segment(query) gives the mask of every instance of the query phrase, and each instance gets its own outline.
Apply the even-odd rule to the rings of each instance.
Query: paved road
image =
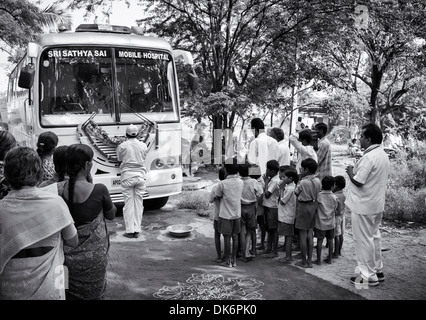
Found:
[[[110,261],[108,271],[108,286],[106,299],[121,300],[253,300],[363,300],[361,296],[317,277],[294,265],[281,265],[276,258],[270,259],[259,256],[250,262],[246,263],[239,260],[234,268],[226,267],[212,261],[215,254],[212,222],[209,218],[201,217],[194,211],[176,209],[172,203],[157,211],[145,212],[142,223],[143,230],[139,239],[129,239],[122,236],[124,230],[122,216],[109,223],[111,234]],[[194,231],[186,238],[177,238],[170,236],[166,230],[167,226],[182,223],[194,227]],[[285,253],[280,252],[280,257]]]

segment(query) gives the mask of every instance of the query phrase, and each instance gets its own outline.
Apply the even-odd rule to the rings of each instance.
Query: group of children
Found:
[[[266,173],[262,176],[251,175],[251,165],[247,163],[239,164],[235,158],[227,160],[219,171],[219,182],[213,186],[210,195],[210,202],[214,203],[214,221],[216,257],[214,261],[229,267],[235,267],[238,255],[243,262],[251,261],[257,254],[258,249],[264,257],[273,258],[278,257],[279,236],[284,236],[285,257],[278,259],[283,263],[288,264],[293,261],[292,252],[294,243],[300,246],[301,260],[295,264],[305,268],[311,268],[313,263],[321,265],[322,261],[321,257],[324,239],[327,239],[328,255],[324,261],[332,264],[332,259],[340,256],[343,243],[345,196],[343,192],[346,182],[343,176],[326,176],[321,180],[315,176],[318,166],[314,159],[308,158],[302,161],[300,174],[291,166],[280,166],[276,160],[269,160],[266,165]],[[314,245],[313,238],[317,238],[316,253],[316,261],[312,261]],[[260,243],[256,245],[257,241],[256,230],[260,230]],[[224,251],[222,256],[221,235],[224,240]]]

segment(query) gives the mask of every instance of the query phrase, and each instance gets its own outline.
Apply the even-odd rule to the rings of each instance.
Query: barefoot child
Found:
[[[214,262],[218,262],[220,263],[224,261],[223,256],[222,258],[221,241],[221,234],[219,233],[218,226],[218,222],[220,206],[220,199],[218,198],[211,198],[210,196],[210,202],[213,203],[214,207],[214,219],[213,223],[214,231],[215,247],[217,255],[215,259],[213,259]],[[226,176],[225,168],[222,166],[219,170],[218,174],[219,176],[219,181],[225,180]],[[213,188],[216,187],[215,185]]]
[[[301,169],[300,180],[294,191],[297,198],[296,209],[295,228],[299,229],[299,238],[302,261],[297,262],[296,265],[306,268],[312,268],[313,238],[313,229],[315,225],[315,215],[317,207],[316,199],[321,189],[321,182],[315,175],[318,166],[316,161],[310,157],[301,161]]]
[[[273,258],[278,257],[278,207],[279,185],[279,178],[278,174],[279,170],[279,164],[277,160],[269,160],[266,165],[266,172],[263,176],[264,183],[263,200],[263,204],[265,220],[266,224],[267,240],[267,248],[263,253],[269,258]]]
[[[218,183],[217,187],[212,189],[211,194],[211,198],[220,198],[220,207],[218,221],[218,230],[224,237],[224,242],[225,266],[232,267],[236,267],[236,259],[238,248],[238,237],[241,230],[241,199],[243,187],[243,181],[238,176],[238,169],[237,158],[226,160],[224,166],[226,174],[226,178]],[[232,240],[232,249],[231,246],[231,238]]]
[[[239,173],[240,177],[243,182],[243,188],[241,200],[241,230],[239,239],[242,252],[241,260],[247,262],[251,260],[255,255],[250,253],[250,248],[252,245],[252,252],[255,250],[256,240],[252,241],[252,235],[255,230],[257,224],[256,217],[256,210],[258,198],[262,196],[263,189],[260,183],[249,176],[249,172],[250,164],[246,162],[247,163],[239,165]]]
[[[328,257],[324,261],[331,265],[332,261],[333,246],[335,223],[335,213],[338,204],[336,196],[332,193],[332,189],[334,186],[334,178],[331,176],[324,176],[321,182],[322,189],[317,198],[318,205],[315,217],[315,236],[317,239],[317,260],[314,262],[318,265],[321,265],[321,258],[323,242],[324,238],[326,238],[328,242]]]
[[[283,235],[285,239],[284,245],[286,254],[285,258],[280,258],[279,262],[288,264],[293,260],[292,255],[292,238],[294,235],[294,224],[296,212],[296,195],[293,193],[299,178],[296,170],[291,168],[286,169],[286,166],[280,166],[280,196],[278,206],[278,215],[279,225],[278,229],[279,235]]]
[[[346,197],[343,192],[346,185],[346,178],[340,175],[335,177],[335,182],[333,192],[336,197],[338,201],[338,206],[336,212],[335,219],[336,223],[335,228],[335,243],[333,255],[333,258],[337,259],[341,255],[341,251],[343,243],[343,238],[345,222],[344,216],[345,212],[345,201]]]

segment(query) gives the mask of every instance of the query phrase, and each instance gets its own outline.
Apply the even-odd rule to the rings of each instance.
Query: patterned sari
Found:
[[[83,300],[96,300],[103,299],[106,288],[106,273],[108,261],[108,253],[110,243],[106,223],[104,220],[103,211],[101,211],[97,217],[89,224],[81,225],[77,227],[79,240],[79,244],[75,249],[64,245],[65,261],[64,265],[68,268],[69,276],[69,289],[66,290],[66,298],[70,300],[80,299]]]

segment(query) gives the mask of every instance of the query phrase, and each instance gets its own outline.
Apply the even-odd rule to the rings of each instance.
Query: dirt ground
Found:
[[[426,300],[426,278],[424,274],[426,267],[426,226],[417,225],[413,223],[394,223],[383,221],[381,228],[382,240],[382,253],[384,265],[384,272],[386,280],[377,287],[368,289],[355,288],[349,281],[350,277],[354,274],[356,264],[354,253],[354,246],[350,221],[350,216],[346,216],[346,225],[342,252],[343,256],[338,259],[333,260],[333,264],[329,265],[324,263],[311,269],[305,269],[305,272],[356,293],[369,300]],[[347,164],[353,163],[355,159],[347,155],[347,145],[332,145],[333,176],[340,175],[347,176],[344,170]],[[217,173],[199,167],[194,176],[213,183],[217,178]],[[323,256],[328,249],[323,248]],[[280,238],[280,245],[284,240]]]

